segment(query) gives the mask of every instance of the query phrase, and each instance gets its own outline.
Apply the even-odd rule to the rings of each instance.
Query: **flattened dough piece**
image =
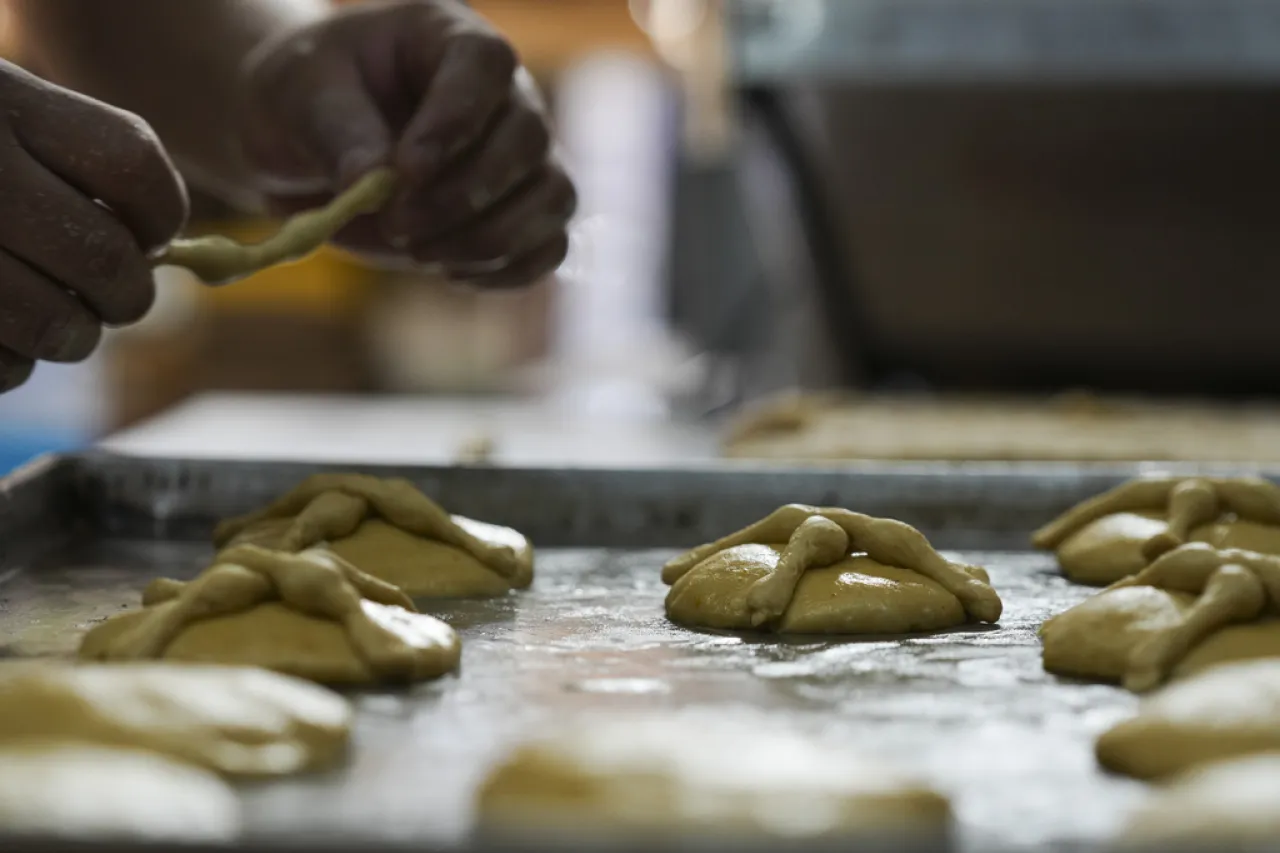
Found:
[[[952,814],[947,799],[910,776],[855,755],[848,755],[796,736],[712,714],[600,719],[519,747],[491,773],[479,792],[478,810],[482,828],[500,833],[557,832],[629,833],[650,836],[667,834],[760,837],[825,837],[885,833],[938,837],[947,835]]]
[[[224,521],[215,532],[215,543],[220,549],[249,544],[294,554],[309,548],[327,548],[350,562],[363,572],[398,587],[411,597],[481,597],[501,595],[513,589],[525,589],[532,583],[534,556],[531,542],[516,530],[449,514],[408,480],[356,474],[315,474],[258,512]]]
[[[81,642],[80,657],[93,661],[160,660],[255,665],[332,684],[415,681],[439,676],[457,667],[461,646],[454,630],[440,620],[416,612],[413,603],[400,589],[367,575],[334,554],[315,548],[295,555],[244,544],[220,553],[214,564],[189,584],[160,578],[146,589],[143,610],[117,615],[88,632]]]
[[[1171,675],[1176,679],[1187,678],[1216,667],[1228,664],[1267,658],[1280,658],[1280,619],[1269,618],[1259,622],[1227,626],[1220,629],[1195,647],[1178,664]]]
[[[160,659],[173,663],[217,664],[258,667],[332,686],[373,684],[385,680],[356,653],[345,628],[335,622],[302,614],[278,602],[268,602],[239,613],[205,619],[188,626],[168,645]],[[434,678],[457,669],[462,648],[454,629],[436,618],[365,601],[366,611],[382,614],[383,621],[398,626],[397,635],[412,638],[413,668],[406,680],[414,681]],[[105,648],[140,622],[146,610],[121,614],[92,629],[84,638],[80,654],[84,659],[101,660]]]
[[[108,747],[144,749],[224,773],[243,776],[277,776],[321,768],[335,763],[345,752],[353,712],[346,700],[333,692],[301,680],[253,668],[156,664],[84,665],[80,666],[24,663],[0,664],[0,748],[30,740],[76,741]]]
[[[510,543],[520,556],[521,566],[529,568],[508,581],[467,552],[454,546],[408,533],[379,519],[371,519],[363,522],[352,535],[331,541],[326,547],[366,572],[401,589],[412,598],[472,598],[501,596],[513,589],[527,588],[532,580],[532,551],[527,539]],[[490,532],[488,536],[496,541],[509,529],[484,525]]]
[[[1200,766],[1179,776],[1165,789],[1157,793],[1133,814],[1123,832],[1123,839],[1127,844],[1148,846],[1214,842],[1273,842],[1280,834],[1280,753],[1265,753]]]
[[[850,557],[828,567],[807,570],[799,579],[793,598],[774,630],[785,633],[896,634],[940,630],[965,623],[966,614],[958,599],[935,582],[911,570],[884,565],[864,556]],[[674,582],[665,602],[669,618],[678,624],[726,630],[750,630],[752,626],[746,600],[751,584],[775,568],[783,548],[770,545],[741,545],[718,552]]]
[[[154,753],[73,743],[49,742],[0,747],[0,831],[95,840],[128,838],[159,841],[218,843],[235,840],[241,829],[241,811],[237,795],[219,777],[203,769]]]
[[[1130,651],[1144,640],[1181,622],[1183,615],[1195,600],[1195,596],[1144,586],[1133,586],[1107,590],[1046,621],[1040,631],[1043,648],[1043,664],[1046,671],[1065,676],[1120,683],[1128,669]]]
[[[1057,548],[1056,555],[1064,575],[1077,583],[1096,586],[1106,586],[1138,572],[1150,562],[1142,553],[1143,546],[1150,538],[1165,532],[1169,525],[1156,513],[1116,513],[1093,521],[1065,539]]]
[[[1267,659],[1220,666],[1166,687],[1143,702],[1137,715],[1112,727],[1098,738],[1095,751],[1100,764],[1114,771],[1141,779],[1162,779],[1204,763],[1262,752],[1280,750],[1280,659]]]

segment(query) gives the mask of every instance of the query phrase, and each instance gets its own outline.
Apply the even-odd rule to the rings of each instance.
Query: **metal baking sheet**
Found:
[[[406,690],[374,690],[352,695],[360,711],[351,762],[333,773],[254,786],[244,791],[250,843],[412,845],[419,849],[459,849],[471,844],[471,796],[480,778],[508,745],[543,726],[622,709],[715,709],[858,747],[918,770],[952,798],[958,819],[957,845],[961,850],[1092,849],[1106,843],[1129,808],[1145,794],[1141,785],[1105,775],[1095,766],[1090,745],[1096,732],[1133,709],[1134,698],[1119,689],[1060,681],[1042,672],[1035,630],[1043,619],[1080,601],[1091,592],[1059,578],[1050,557],[1025,550],[1027,532],[1069,505],[1138,472],[1135,467],[878,465],[816,471],[737,467],[681,471],[517,470],[486,468],[415,468],[144,459],[93,454],[42,461],[0,484],[0,654],[19,657],[70,655],[84,627],[137,603],[144,581],[158,575],[191,576],[211,557],[207,536],[217,518],[258,507],[316,469],[406,475],[453,511],[520,528],[539,546],[534,588],[503,599],[429,604],[423,608],[458,627],[465,643],[461,674]],[[687,631],[664,620],[659,566],[675,549],[717,537],[792,501],[846,506],[911,522],[960,559],[987,567],[1007,606],[1000,626],[871,641],[731,636]]]

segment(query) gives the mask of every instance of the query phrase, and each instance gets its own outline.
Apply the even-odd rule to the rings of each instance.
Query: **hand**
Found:
[[[568,249],[567,224],[577,204],[573,185],[555,158],[545,109],[528,73],[521,68],[511,46],[481,18],[457,0],[404,0],[353,7],[263,45],[246,62],[241,134],[245,154],[276,212],[287,213],[321,204],[372,167],[391,164],[404,184],[382,214],[355,221],[336,241],[345,247],[380,259],[436,266],[452,279],[492,287],[528,285],[559,266]]]
[[[0,392],[25,383],[37,360],[72,363],[86,358],[98,345],[104,325],[126,324],[143,318],[154,300],[154,285],[147,253],[169,241],[181,228],[188,212],[184,186],[150,128],[135,116],[48,83],[8,63],[0,62],[0,249]]]

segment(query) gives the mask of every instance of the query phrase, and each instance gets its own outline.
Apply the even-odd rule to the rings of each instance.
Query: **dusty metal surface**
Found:
[[[355,695],[361,714],[350,764],[334,774],[257,786],[244,792],[252,838],[276,841],[386,841],[450,847],[467,840],[474,786],[507,745],[544,725],[624,709],[716,710],[863,748],[918,770],[953,798],[963,850],[1092,848],[1106,841],[1144,789],[1098,771],[1090,748],[1095,734],[1134,707],[1134,697],[1116,688],[1059,681],[1042,672],[1035,630],[1042,621],[1091,593],[1059,578],[1049,557],[1020,550],[998,550],[1065,505],[1132,472],[1065,472],[1055,479],[1036,472],[903,469],[880,468],[856,472],[614,474],[595,472],[409,471],[451,508],[519,526],[553,546],[582,542],[612,547],[539,547],[534,588],[502,599],[425,605],[460,630],[465,644],[461,674],[405,691],[381,690]],[[713,635],[680,629],[664,620],[659,568],[674,546],[704,539],[795,499],[843,504],[916,521],[961,560],[986,566],[1007,607],[1001,624],[920,637],[851,641]],[[202,534],[219,512],[242,511],[281,491],[308,470],[299,466],[238,466],[105,459],[59,464],[0,487],[0,526],[7,535],[0,570],[0,653],[10,656],[70,655],[83,628],[136,603],[144,582],[155,575],[191,576],[212,554]],[[61,543],[33,558],[23,557],[21,530],[59,533]],[[45,503],[44,516],[24,508],[23,494]]]

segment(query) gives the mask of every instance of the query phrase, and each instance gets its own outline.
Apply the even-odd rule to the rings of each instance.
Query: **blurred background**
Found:
[[[40,452],[81,446],[208,391],[556,400],[564,411],[700,420],[786,388],[1035,393],[1082,387],[1104,392],[1271,398],[1280,388],[1280,354],[1272,344],[1280,303],[1280,162],[1280,5],[1252,0],[724,0],[476,0],[471,4],[508,34],[548,93],[581,200],[570,257],[557,275],[522,293],[474,293],[423,277],[381,274],[332,251],[227,288],[211,290],[164,269],[158,304],[143,324],[115,332],[92,362],[72,367],[41,365],[29,385],[0,399],[0,469]],[[192,228],[252,236],[271,227],[197,198]],[[0,29],[5,56],[22,58]]]

